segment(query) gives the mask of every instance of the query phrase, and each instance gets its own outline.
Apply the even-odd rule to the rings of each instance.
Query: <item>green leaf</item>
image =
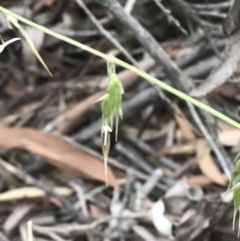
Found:
[[[233,229],[234,231],[236,221],[236,217],[240,210],[240,155],[238,154],[235,160],[235,164],[236,162],[234,169],[231,174],[231,178],[229,184],[227,192],[228,191],[233,191],[233,203],[234,207],[233,220]],[[239,215],[238,232],[238,237],[240,233],[240,217]]]
[[[232,172],[230,181],[228,189],[229,189],[235,186],[236,184],[240,182],[240,171],[236,170],[233,170]]]
[[[231,174],[231,178],[229,184],[228,189],[232,189],[237,183],[240,183],[240,152],[235,159],[235,164],[236,162],[234,169]]]
[[[240,184],[237,184],[237,186],[234,190],[233,201],[234,199],[234,207],[233,222],[233,230],[235,226],[236,217],[238,212],[239,212],[240,208]],[[240,222],[239,220],[238,227],[238,235],[239,237],[240,229]]]

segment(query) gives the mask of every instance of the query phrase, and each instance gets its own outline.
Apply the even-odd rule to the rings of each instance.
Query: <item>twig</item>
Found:
[[[178,20],[174,17],[169,9],[165,8],[163,4],[162,5],[161,0],[153,0],[155,3],[163,12],[167,17],[169,22],[175,24],[176,27],[180,29],[180,31],[186,35],[188,35],[187,31],[185,30]]]
[[[11,235],[16,229],[25,217],[32,211],[35,206],[34,204],[26,204],[24,205],[20,205],[14,208],[13,208],[11,213],[6,220],[3,225],[3,229],[6,234]]]
[[[77,183],[73,181],[72,181],[68,184],[74,189],[76,193],[78,198],[78,202],[76,202],[80,204],[79,205],[74,205],[79,207],[77,208],[81,208],[83,213],[86,217],[89,217],[89,213],[87,207],[86,201],[86,197],[85,197],[83,188]]]
[[[72,180],[69,184],[75,191],[77,194],[79,201],[77,202],[81,205],[78,206],[82,209],[82,211],[85,217],[89,218],[89,212],[87,206],[86,200],[86,196],[84,195],[84,191],[80,184],[77,183],[73,181]],[[89,241],[93,241],[94,240],[93,236],[91,232],[87,232],[86,234]],[[74,205],[75,207],[78,205]]]
[[[140,196],[143,196],[141,197],[146,198],[148,195],[157,184],[160,179],[163,175],[163,171],[160,169],[156,169],[151,175],[148,180],[143,186],[141,190]]]
[[[30,219],[27,223],[27,237],[28,241],[34,241],[33,233],[32,228],[32,222]]]
[[[213,90],[226,82],[233,74],[236,69],[238,61],[240,60],[240,46],[239,42],[240,38],[240,34],[238,32],[238,34],[232,37],[229,42],[224,52],[224,56],[222,60],[219,64],[212,72],[209,76],[206,81],[205,81],[199,86],[193,89],[190,93],[191,96],[198,97],[203,96],[207,94]]]
[[[85,233],[89,231],[93,231],[99,226],[108,222],[112,219],[140,219],[148,217],[147,213],[127,213],[117,217],[111,216],[107,216],[103,218],[99,219],[88,224],[75,224],[77,223],[59,225],[52,227],[42,227],[44,226],[33,225],[33,230],[38,233],[46,233],[50,232],[51,233],[55,233],[62,236],[68,237],[68,236],[80,234]]]
[[[125,48],[125,47],[121,45],[118,40],[113,37],[101,24],[97,19],[91,12],[88,8],[84,1],[80,0],[76,0],[77,4],[81,7],[95,25],[100,32],[125,56],[130,62],[136,66],[138,66],[138,64],[137,62]]]
[[[159,239],[153,236],[147,229],[143,227],[138,225],[134,225],[132,229],[133,229],[133,230],[137,235],[141,237],[141,239],[145,240],[146,241],[158,241]]]
[[[114,147],[115,150],[120,154],[128,160],[129,160],[131,164],[133,164],[136,168],[137,169],[143,170],[144,172],[149,174],[150,173],[153,171],[153,167],[147,163],[145,159],[135,150],[130,146],[121,141],[118,141]]]
[[[0,240],[3,241],[10,241],[1,231],[0,234]]]
[[[39,181],[34,178],[30,175],[8,163],[2,159],[0,159],[0,166],[8,171],[13,175],[24,181],[26,183],[30,185],[33,185],[41,189],[52,197],[53,197],[59,200],[72,215],[79,221],[83,221],[83,218],[77,210],[75,210],[72,206],[67,200],[52,189],[46,184],[41,181]]]
[[[200,16],[206,16],[218,18],[222,20],[223,19],[227,16],[226,15],[225,13],[214,12],[204,11],[203,10],[198,12]]]
[[[109,158],[108,160],[109,164],[116,168],[125,172],[126,172],[130,169],[129,168],[128,166],[125,166],[118,161],[112,158]],[[102,155],[96,152],[91,149],[90,149],[85,146],[81,145],[77,143],[74,143],[77,147],[87,152],[101,160],[102,159]],[[134,174],[133,172],[134,176],[135,176],[140,179],[146,181],[149,179],[149,176],[144,174],[141,172],[137,170],[133,170]],[[166,191],[167,187],[162,184],[158,183],[157,186],[160,189]],[[86,194],[86,199],[89,199],[91,196],[97,194],[94,192],[95,193],[89,192],[92,194]],[[102,190],[100,186],[99,188],[99,192]],[[105,188],[105,186],[102,186],[102,188]]]
[[[45,235],[50,237],[52,239],[56,241],[65,241],[67,240],[62,238],[56,234],[52,232],[48,232],[46,233],[45,234]]]
[[[127,1],[124,8],[127,13],[130,14],[131,14],[133,8],[137,0],[127,0]]]
[[[141,210],[142,206],[142,204],[144,200],[157,184],[160,179],[161,178],[163,174],[162,170],[158,169],[156,169],[145,183],[144,185],[139,186],[139,189],[137,190],[135,204],[135,210]]]
[[[127,173],[126,181],[124,189],[124,194],[122,200],[122,204],[123,208],[127,208],[128,201],[131,200],[132,188],[132,187],[134,183],[135,178],[134,177],[134,171],[131,169],[129,169]]]
[[[205,3],[198,3],[194,4],[196,3],[191,4],[191,6],[197,9],[201,9],[199,10],[205,9],[203,10],[212,9],[227,8],[229,8],[231,4],[232,1],[233,3],[233,0],[228,1],[230,0],[223,2],[210,3],[208,2],[204,4]]]
[[[211,147],[215,154],[219,163],[227,177],[230,179],[231,175],[231,171],[232,165],[229,161],[228,158],[226,159],[223,154],[223,153],[222,149],[220,152],[218,145],[219,144],[215,142],[218,141],[212,137],[209,133],[207,129],[204,125],[202,121],[197,114],[195,109],[194,109],[192,105],[189,105],[189,108],[199,129],[200,129],[205,138]]]
[[[175,6],[175,11],[183,16],[185,16],[186,19],[189,19],[199,27],[203,30],[205,36],[216,55],[220,58],[220,54],[218,50],[215,45],[216,44],[212,41],[211,34],[210,36],[211,32],[209,30],[209,24],[205,21],[202,20],[199,16],[198,12],[193,9],[188,3],[183,0],[170,0],[168,1],[172,2],[173,6]]]

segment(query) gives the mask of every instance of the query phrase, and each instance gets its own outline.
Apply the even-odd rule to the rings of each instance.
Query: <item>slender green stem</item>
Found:
[[[240,129],[240,123],[237,122],[218,111],[211,107],[206,105],[201,102],[182,92],[172,87],[143,71],[115,57],[110,56],[81,43],[63,35],[55,32],[47,28],[33,22],[10,11],[0,6],[0,11],[6,15],[10,15],[14,17],[23,23],[32,27],[40,30],[46,34],[70,44],[74,46],[82,49],[103,59],[108,60],[111,58],[111,62],[115,63],[115,64],[120,66],[133,72],[137,75],[143,78],[153,84],[174,95],[206,111],[225,122],[234,127]]]

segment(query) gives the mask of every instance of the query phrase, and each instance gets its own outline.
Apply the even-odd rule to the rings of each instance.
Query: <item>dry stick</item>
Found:
[[[173,5],[176,9],[176,11],[179,10],[178,14],[179,13],[183,15],[183,16],[187,16],[187,18],[191,19],[193,22],[199,25],[201,25],[203,24],[202,21],[195,10],[191,8],[191,7],[188,3],[183,0],[169,0],[169,2],[173,4]]]
[[[193,85],[190,79],[186,78],[176,64],[171,60],[167,54],[161,47],[148,31],[142,27],[140,23],[134,18],[130,15],[126,13],[119,3],[115,0],[94,0],[101,3],[104,7],[108,9],[111,14],[119,21],[130,31],[131,31],[136,38],[149,53],[160,66],[163,66],[163,70],[168,77],[178,89],[183,90],[188,93]],[[209,143],[217,157],[226,175],[229,177],[231,166],[228,161],[227,164],[223,164],[223,160],[228,159],[226,153],[222,148],[221,152],[213,143],[216,136],[211,137],[209,133],[206,137],[204,131],[203,134],[207,141],[211,140]],[[213,120],[213,116],[207,115],[207,119],[205,113],[199,112],[203,114],[202,115],[206,123],[208,123],[208,127],[215,128],[208,120]],[[199,116],[196,122],[202,119]],[[193,115],[193,120],[197,116]],[[211,134],[214,134],[214,132],[210,130]],[[188,106],[193,104],[188,103]],[[184,3],[184,2],[181,0],[179,1]],[[192,111],[194,108],[192,105]],[[227,166],[227,169],[224,167]]]
[[[200,18],[197,11],[194,10],[188,3],[183,0],[169,0],[175,7],[175,11],[183,16],[185,16],[192,21],[198,25],[203,30],[204,34],[210,45],[215,54],[220,58],[220,54],[218,49],[216,48],[215,44],[212,40],[210,34],[209,29],[207,29],[208,23]]]
[[[10,241],[1,231],[0,234],[0,240],[3,241]]]
[[[147,163],[145,158],[144,158],[135,150],[128,144],[126,144],[120,140],[119,142],[115,144],[114,149],[115,151],[123,157],[130,161],[131,164],[137,169],[143,170],[144,172],[148,174],[152,173],[153,169],[153,168],[148,162]]]
[[[34,178],[30,175],[10,164],[0,158],[0,167],[3,168],[13,175],[22,180],[26,183],[26,184],[35,186],[41,189],[48,194],[49,194],[50,197],[53,197],[60,201],[65,207],[77,220],[78,221],[83,221],[83,219],[79,212],[73,208],[71,203],[70,203],[63,197],[48,186],[47,184],[40,181]]]
[[[113,219],[117,219],[121,220],[128,219],[145,219],[149,218],[147,212],[137,212],[139,213],[133,212],[128,212],[128,213],[117,216],[106,216],[104,217],[87,224],[81,224],[71,223],[58,225],[51,227],[50,225],[49,227],[45,226],[45,227],[37,225],[33,225],[33,230],[38,233],[40,234],[53,233],[66,237],[68,237],[72,235],[77,235],[85,233],[89,231],[93,231],[101,225],[107,223]]]
[[[93,15],[84,2],[85,1],[80,0],[76,0],[77,3],[84,11],[95,25],[100,32],[125,56],[130,62],[136,66],[138,66],[138,64],[137,62],[128,51],[123,47],[119,41],[112,36],[101,24],[94,15]]]
[[[219,18],[220,20],[225,18],[226,16],[226,14],[224,13],[213,12],[205,11],[200,11],[198,12],[200,16],[204,16],[204,17],[208,16],[206,17],[212,17]]]
[[[61,238],[61,237],[54,233],[48,232],[50,233],[45,233],[45,235],[56,241],[66,241],[66,239]]]
[[[136,194],[135,204],[134,206],[135,210],[141,210],[143,207],[143,202],[147,197],[151,191],[155,188],[159,181],[163,176],[163,171],[160,169],[156,169],[156,170],[152,172],[147,181],[137,189]]]
[[[133,231],[142,239],[146,241],[158,241],[159,239],[157,237],[153,236],[154,235],[150,232],[149,231],[149,230],[142,226],[135,224],[132,228]]]
[[[196,9],[205,10],[214,10],[219,9],[223,8],[221,9],[229,8],[231,6],[231,2],[232,0],[230,1],[228,0],[224,2],[208,3],[210,2],[196,3],[192,3],[191,6]]]
[[[225,34],[225,35],[229,36],[235,34],[238,30],[239,32],[240,26],[239,20],[240,14],[240,1],[238,0],[234,0],[233,3],[229,9],[227,16],[224,22],[223,23],[223,30]]]
[[[187,31],[186,31],[178,20],[174,17],[169,9],[165,8],[165,7],[161,2],[161,0],[153,0],[155,3],[163,12],[167,17],[167,18],[170,23],[172,22],[176,27],[180,29],[180,31],[186,35],[188,35]]]
[[[231,174],[229,167],[229,166],[233,166],[232,165],[227,157],[225,160],[219,148],[220,146],[217,140],[213,140],[212,136],[209,133],[207,129],[204,125],[202,121],[199,117],[196,111],[193,107],[192,105],[188,105],[192,115],[193,117],[194,115],[194,119],[198,127],[201,131],[206,139],[213,150],[224,172],[230,180]]]
[[[125,5],[124,9],[127,13],[131,14],[132,11],[134,6],[135,5],[137,0],[128,0]]]
[[[127,172],[129,169],[129,167],[123,164],[112,158],[109,158],[108,163],[109,161],[109,164],[116,168],[125,172]],[[80,143],[76,143],[74,144],[78,146],[77,147],[90,154],[98,158],[98,159],[102,159],[102,155],[101,155],[92,149],[88,148],[85,146],[78,144]],[[146,181],[149,179],[149,175],[147,175],[135,169],[133,170],[134,176],[135,176],[140,179]],[[162,190],[165,191],[166,191],[166,186],[160,183],[158,183],[157,187]],[[90,198],[90,194],[88,194],[87,193],[86,198]],[[105,189],[105,186],[104,187]]]
[[[86,195],[85,197],[84,191],[80,184],[77,183],[73,181],[69,181],[71,182],[69,184],[76,193],[78,197],[78,202],[82,203],[81,204],[81,210],[84,216],[88,218],[89,218],[89,212],[87,206],[86,199]],[[87,232],[86,234],[87,238],[88,241],[93,241],[94,239],[91,232]],[[76,207],[75,204],[74,206]]]
[[[237,34],[230,38],[230,40],[224,52],[224,55],[221,61],[214,69],[205,81],[200,85],[194,89],[190,92],[190,95],[196,97],[204,96],[205,95],[212,91],[226,82],[231,78],[235,71],[239,62],[240,58],[239,53],[240,55],[240,46],[239,39],[240,41],[240,36],[239,31]]]

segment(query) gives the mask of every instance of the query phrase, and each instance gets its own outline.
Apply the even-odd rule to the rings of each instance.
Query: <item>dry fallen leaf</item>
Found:
[[[40,155],[46,158],[50,163],[59,167],[68,168],[77,172],[94,180],[105,182],[104,171],[104,166],[103,162],[96,157],[84,151],[77,147],[72,143],[61,137],[52,134],[46,133],[42,131],[29,128],[0,128],[0,147],[6,147],[8,148],[19,147]],[[116,179],[111,169],[108,167],[109,185],[116,186]]]
[[[203,174],[213,181],[214,182],[220,185],[226,185],[226,184],[228,180],[226,176],[220,172],[213,159],[209,151],[208,152],[209,147],[206,141],[204,140],[198,140],[196,144],[196,159],[201,170]]]
[[[181,130],[183,136],[186,141],[190,141],[190,142],[195,140],[195,135],[192,127],[188,121],[183,115],[182,113],[182,116],[181,116],[177,114],[174,115],[177,122]]]
[[[212,183],[213,181],[211,179],[204,175],[194,175],[196,176],[189,177],[185,179],[186,183],[190,186],[206,186]]]
[[[89,207],[89,208],[91,215],[95,216],[100,215],[105,215],[109,214],[106,210],[101,207],[94,204],[91,204],[90,202]]]
[[[240,144],[240,130],[233,128],[229,128],[218,132],[218,137],[222,145],[227,146],[239,146]]]
[[[56,0],[43,0],[43,2],[46,6],[50,6],[53,5],[54,2],[56,2]]]
[[[94,94],[80,102],[75,105],[69,109],[68,109],[63,113],[56,118],[52,123],[60,133],[68,133],[72,131],[77,125],[79,125],[86,115],[85,115],[91,108],[89,107],[93,106],[94,102],[95,101],[105,93],[102,91],[100,91],[95,94]]]
[[[24,199],[33,199],[43,197],[47,194],[42,190],[36,187],[22,187],[20,188],[14,189],[1,193],[0,194],[0,202],[21,200]],[[68,196],[72,194],[73,192],[73,190],[69,188],[65,187],[57,187],[53,188],[54,191],[63,196]]]
[[[190,143],[189,144],[175,145],[167,146],[160,150],[157,154],[157,156],[166,155],[176,155],[189,154],[193,154],[195,151],[195,145]]]

